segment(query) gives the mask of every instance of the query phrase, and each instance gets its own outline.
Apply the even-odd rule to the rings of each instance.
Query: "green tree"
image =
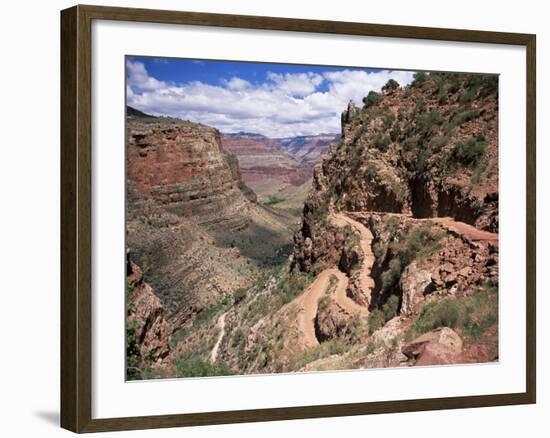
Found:
[[[392,79],[391,79],[382,87],[382,91],[385,92],[390,93],[394,90],[400,87],[399,83],[396,80]]]
[[[370,91],[367,96],[363,98],[364,107],[367,108],[371,106],[376,105],[381,99],[381,95],[378,93],[374,91]]]

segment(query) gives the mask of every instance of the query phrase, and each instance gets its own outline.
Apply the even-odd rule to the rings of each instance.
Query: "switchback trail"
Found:
[[[363,253],[363,258],[360,276],[360,287],[366,299],[370,304],[371,292],[375,285],[373,278],[371,276],[371,271],[375,261],[375,257],[372,248],[373,235],[369,229],[359,222],[342,213],[338,213],[333,216],[333,221],[339,225],[351,225],[360,236],[360,246]],[[350,298],[344,292],[344,297],[341,297],[341,301],[347,304],[352,312],[368,313],[368,306],[362,306],[358,304]]]
[[[334,302],[350,314],[369,314],[368,306],[362,306],[347,296],[346,292],[349,282],[348,276],[337,268],[330,268],[322,271],[304,293],[294,301],[299,307],[298,325],[304,335],[305,343],[308,348],[319,344],[315,332],[314,320],[317,314],[319,300],[327,290],[332,276],[336,278],[338,283],[333,295]],[[339,226],[351,225],[360,235],[360,245],[364,255],[360,279],[360,286],[365,296],[370,297],[371,290],[374,286],[374,281],[370,275],[374,260],[371,246],[373,237],[371,232],[365,226],[339,212],[330,219]]]
[[[219,347],[223,338],[225,334],[225,321],[226,313],[223,313],[219,318],[216,325],[220,330],[220,332],[218,336],[218,338],[211,352],[211,356],[210,359],[211,363],[216,363]]]
[[[299,306],[298,326],[304,335],[305,343],[308,348],[313,347],[319,344],[315,332],[314,321],[317,313],[319,300],[329,287],[331,276],[335,276],[339,282],[333,296],[335,302],[348,313],[365,315],[369,313],[368,306],[362,306],[347,296],[346,292],[349,282],[348,276],[337,268],[330,268],[321,272],[314,281],[301,296],[295,299],[294,303]],[[337,226],[351,225],[360,236],[360,244],[363,254],[363,260],[360,276],[360,287],[365,297],[369,300],[375,282],[371,276],[371,272],[375,259],[372,249],[373,236],[370,230],[360,222],[348,216],[348,214],[358,217],[362,215],[377,212],[361,212],[345,213],[341,212],[331,215],[330,220]],[[451,233],[471,242],[498,244],[498,234],[480,230],[471,225],[453,219],[449,217],[434,217],[432,218],[417,218],[422,221],[431,221],[441,226]],[[391,215],[412,218],[410,214],[388,213]],[[217,353],[217,347],[223,335],[223,330],[215,347]]]
[[[344,294],[348,284],[348,279],[346,275],[336,268],[332,268],[324,270],[320,273],[312,284],[308,287],[304,293],[295,300],[295,302],[299,308],[298,323],[299,328],[304,335],[305,343],[308,348],[313,347],[319,344],[315,333],[314,320],[317,313],[319,300],[329,287],[331,276],[335,276],[338,280],[338,284],[336,290],[336,294],[342,289]]]

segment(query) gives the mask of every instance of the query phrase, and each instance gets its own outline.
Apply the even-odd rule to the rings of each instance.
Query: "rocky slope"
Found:
[[[128,139],[127,152],[127,176],[139,191],[149,195],[166,210],[180,216],[192,218],[198,224],[214,229],[227,229],[236,230],[246,227],[249,222],[247,211],[250,206],[249,200],[254,200],[254,194],[242,183],[238,162],[222,149],[219,132],[209,127],[175,119],[147,117],[130,115],[127,122]]]
[[[370,314],[362,323],[367,326],[364,340],[353,347],[345,359],[331,359],[331,366],[349,366],[350,359],[361,366],[392,366],[417,360],[404,346],[406,338],[445,326],[465,333],[467,348],[477,351],[482,358],[494,360],[498,354],[497,340],[493,333],[497,324],[498,252],[498,82],[495,76],[442,74],[417,74],[410,87],[402,88],[390,82],[381,93],[372,93],[365,97],[362,109],[351,103],[342,115],[342,140],[332,147],[328,156],[315,170],[312,190],[304,206],[302,228],[295,236],[294,265],[296,270],[316,274],[335,265],[350,276],[347,294],[359,304],[368,305]],[[332,216],[339,211],[351,216],[370,230],[374,236],[372,247],[375,257],[372,274],[375,285],[368,298],[353,279],[364,255],[358,244],[350,246],[335,238],[337,233]],[[463,314],[476,299],[484,302],[483,313],[476,322]],[[370,341],[368,349],[381,354],[399,353],[383,363],[369,360],[365,350]],[[346,320],[339,315],[340,326],[333,329],[334,339],[350,324],[358,324],[351,316]],[[429,316],[442,321],[425,321],[427,307],[438,314]],[[378,330],[385,334],[384,347],[376,339]],[[476,361],[471,354],[466,358],[461,356],[460,361]],[[328,366],[322,360],[317,366]]]
[[[155,291],[170,323],[175,330],[189,324],[200,314],[211,306],[231,296],[236,289],[249,286],[258,278],[264,265],[288,252],[288,244],[292,232],[284,216],[257,204],[255,195],[242,181],[237,159],[222,148],[218,131],[213,128],[176,119],[153,117],[129,110],[127,125],[128,136],[127,153],[127,244],[130,256],[141,268],[145,279]]]
[[[351,103],[342,115],[342,136],[315,168],[311,188],[303,206],[300,226],[291,248],[286,210],[296,209],[306,192],[303,186],[292,191],[279,189],[289,197],[263,206],[243,189],[234,159],[220,150],[215,131],[184,123],[176,132],[192,132],[200,146],[198,163],[220,170],[220,175],[206,180],[200,171],[197,179],[207,194],[200,202],[220,206],[218,222],[233,230],[223,236],[204,203],[187,213],[191,199],[159,195],[141,170],[128,185],[128,246],[157,294],[173,329],[170,339],[170,375],[175,377],[471,363],[498,360],[498,82],[495,76],[460,74],[416,74],[413,84],[403,89],[390,80],[381,93],[368,94],[361,109]],[[168,165],[159,166],[165,178],[157,184],[169,186],[172,194],[196,184],[192,177],[173,177]],[[256,137],[232,146],[237,153],[267,149]],[[180,172],[181,152],[173,153],[169,162]],[[224,203],[228,196],[239,206],[236,211]],[[159,161],[157,157],[148,164],[152,170]],[[162,124],[150,128],[162,131]],[[139,144],[132,144],[139,156]]]
[[[166,320],[164,310],[158,298],[151,287],[143,281],[143,275],[141,269],[128,258],[127,263],[127,340],[127,376],[129,380],[145,378],[147,373],[151,373],[153,369],[156,371],[168,369],[171,365],[170,350],[169,344],[172,327]]]

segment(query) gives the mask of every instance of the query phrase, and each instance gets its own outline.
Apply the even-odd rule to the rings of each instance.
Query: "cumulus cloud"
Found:
[[[233,77],[229,80],[224,82],[225,84],[229,90],[235,90],[237,91],[244,90],[250,87],[251,85],[249,82],[238,77]]]
[[[266,78],[274,83],[272,89],[292,96],[301,97],[309,94],[315,91],[319,85],[323,82],[323,78],[321,75],[314,73],[304,73],[292,74],[288,73],[284,74],[277,74],[269,71]]]
[[[412,80],[412,72],[396,71],[385,71],[371,72],[352,70],[333,71],[321,73],[290,73],[282,74],[269,72],[263,82],[253,83],[235,76],[216,85],[195,81],[182,84],[176,84],[160,81],[149,75],[142,62],[127,60],[127,104],[149,114],[173,116],[217,127],[221,132],[232,132],[243,131],[260,133],[270,137],[283,137],[324,133],[336,133],[340,131],[340,112],[344,110],[350,99],[360,104],[362,98],[372,90],[378,91],[391,77],[404,86]]]
[[[153,91],[161,89],[167,85],[165,83],[154,78],[149,75],[145,68],[144,64],[139,62],[133,62],[129,60],[126,63],[127,74],[128,80],[128,85],[138,91]]]

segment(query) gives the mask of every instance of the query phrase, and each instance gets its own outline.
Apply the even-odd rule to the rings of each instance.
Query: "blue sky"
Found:
[[[217,127],[221,132],[233,132],[244,131],[260,133],[272,137],[283,137],[324,133],[336,133],[340,131],[340,114],[350,99],[360,104],[362,97],[372,90],[378,91],[392,77],[403,86],[412,81],[412,72],[354,68],[223,61],[192,60],[164,58],[128,57],[126,61],[127,89],[127,104],[150,114],[173,116]]]

